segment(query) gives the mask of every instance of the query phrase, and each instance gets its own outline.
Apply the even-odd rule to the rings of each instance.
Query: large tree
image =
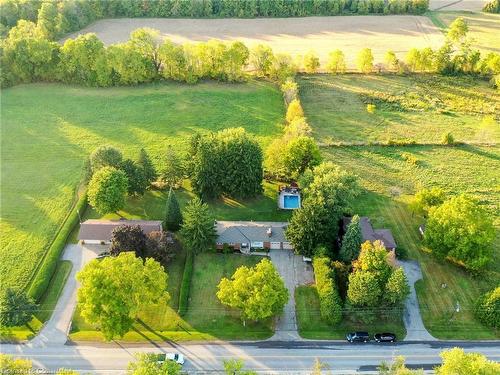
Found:
[[[179,244],[169,232],[161,231],[154,231],[149,233],[146,237],[146,248],[144,254],[145,258],[149,257],[154,259],[163,264],[168,263],[175,255],[175,254],[179,249]]]
[[[113,230],[112,234],[110,250],[111,254],[117,255],[123,252],[128,252],[132,251],[136,253],[137,256],[144,257],[146,246],[146,237],[144,233],[139,225],[125,225],[125,224],[117,227]]]
[[[121,337],[129,331],[140,310],[146,306],[168,300],[169,296],[166,291],[167,283],[167,275],[161,265],[150,257],[144,261],[136,257],[132,252],[120,253],[117,257],[109,257],[102,260],[94,260],[87,264],[77,275],[77,279],[81,284],[78,294],[78,304],[83,318],[90,324],[98,325],[106,340],[111,340],[116,337]]]
[[[181,212],[180,207],[175,194],[172,188],[170,188],[167,198],[166,202],[165,211],[165,219],[164,224],[166,229],[173,231],[177,231],[181,226],[183,222],[183,217]]]
[[[289,124],[297,118],[304,117],[304,113],[299,99],[293,99],[288,106],[286,114],[286,120]]]
[[[118,211],[120,209],[125,205],[125,197],[128,187],[128,182],[125,173],[112,167],[105,167],[96,171],[90,180],[87,191],[89,204],[95,208],[100,214],[104,214]]]
[[[360,219],[358,215],[354,215],[351,220],[343,237],[341,246],[339,254],[340,259],[345,262],[349,263],[357,258],[361,250],[362,238],[360,223]]]
[[[476,199],[466,195],[460,195],[451,198],[439,206],[430,208],[424,236],[425,245],[429,247],[435,255],[442,258],[449,257],[458,262],[471,271],[477,271],[485,267],[491,260],[493,249],[493,241],[495,237],[495,232],[490,214],[485,209],[481,207]]]
[[[310,170],[319,165],[322,159],[320,151],[314,139],[308,136],[300,136],[293,139],[287,143],[281,153],[281,156],[283,160],[283,165],[285,173],[292,178],[296,179],[302,175],[306,170]]]
[[[377,305],[382,295],[383,291],[379,284],[377,275],[373,272],[366,271],[364,272],[354,272],[349,277],[349,285],[347,293],[348,301],[353,305],[359,307],[373,307]]]
[[[145,150],[146,149],[141,148],[138,159],[137,164],[142,170],[148,187],[155,181],[157,177],[157,173],[155,168],[148,154]]]
[[[202,252],[214,246],[216,237],[215,226],[215,220],[207,204],[202,202],[199,198],[195,197],[189,202],[184,211],[183,216],[183,223],[181,227],[180,234],[185,247],[190,251],[197,253]]]
[[[162,43],[162,39],[158,30],[150,29],[152,28],[138,28],[131,32],[129,42],[133,49],[140,53],[143,57],[149,60],[154,67],[157,75],[159,71],[162,64],[161,56],[159,52],[160,46]]]
[[[93,151],[90,156],[90,164],[93,172],[94,172],[101,168],[106,167],[113,167],[117,169],[121,168],[123,157],[121,151],[114,147],[110,145],[104,145],[100,146]]]
[[[26,359],[15,358],[9,355],[0,353],[0,370],[2,374],[32,374],[33,369],[32,362]]]
[[[371,49],[367,48],[363,48],[358,54],[356,61],[357,66],[359,70],[363,73],[367,74],[372,72],[373,70],[373,62],[374,60],[373,55]]]
[[[335,74],[340,74],[345,73],[346,69],[346,63],[344,53],[340,50],[336,50],[331,52],[330,51],[329,58],[327,65],[327,70],[332,73]]]
[[[416,213],[426,216],[428,212],[431,207],[435,207],[441,205],[445,201],[446,197],[446,193],[440,187],[434,187],[430,189],[422,189],[417,192],[411,202],[410,206],[412,210]]]
[[[120,169],[125,172],[128,182],[128,188],[127,190],[129,195],[143,195],[146,189],[149,185],[145,177],[143,170],[137,164],[137,163],[130,159],[126,159],[120,164]]]
[[[47,39],[52,40],[57,37],[59,31],[57,27],[57,22],[58,15],[57,4],[51,1],[47,1],[42,3],[38,13],[37,28],[43,36]]]
[[[168,187],[173,188],[179,187],[182,182],[185,173],[184,168],[183,161],[171,146],[168,146],[165,155],[164,161],[161,169],[160,176],[161,181],[165,183]]]
[[[480,353],[465,353],[462,348],[455,348],[441,352],[442,364],[434,369],[437,375],[492,375],[500,373],[500,363],[490,360],[488,360],[486,356]]]
[[[220,281],[218,288],[217,296],[221,303],[241,311],[241,316],[244,322],[248,319],[256,321],[268,318],[281,313],[289,298],[289,294],[283,280],[274,266],[268,259],[262,259],[255,267],[251,268],[244,266],[239,267],[230,279],[224,278]]]
[[[500,329],[500,285],[494,289],[480,296],[476,302],[474,311],[477,318],[484,324],[488,326],[492,327],[496,329]]]
[[[397,305],[404,302],[410,293],[410,289],[407,278],[402,267],[399,267],[391,273],[385,286],[383,297],[390,305]]]
[[[0,297],[0,326],[9,327],[22,326],[30,322],[37,308],[36,303],[24,293],[10,288],[6,288]]]
[[[314,51],[310,51],[304,56],[303,61],[303,63],[305,71],[310,74],[315,73],[320,66],[320,61],[318,56],[317,55]]]
[[[167,375],[179,375],[182,369],[181,365],[171,360],[167,360],[163,362],[158,361],[158,354],[154,353],[135,353],[135,361],[129,362],[127,370],[127,375],[160,375],[158,374]]]

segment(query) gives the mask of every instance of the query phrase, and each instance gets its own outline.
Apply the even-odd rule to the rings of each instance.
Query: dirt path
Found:
[[[141,19],[110,19],[98,21],[78,33],[94,32],[107,45],[127,40],[131,31],[141,27],[149,27],[159,30],[162,36],[178,43],[205,41],[210,39],[239,40],[250,46],[262,43],[270,45],[275,52],[289,53],[294,56],[303,55],[312,49],[317,52],[322,63],[326,63],[329,53],[335,49],[343,50],[350,66],[354,65],[356,55],[361,48],[368,47],[372,49],[376,60],[381,62],[386,51],[392,49],[402,57],[410,48],[437,47],[443,42],[443,35],[432,23],[429,18],[421,16],[351,16],[259,19],[161,19],[157,18]],[[76,37],[76,33],[69,37]]]

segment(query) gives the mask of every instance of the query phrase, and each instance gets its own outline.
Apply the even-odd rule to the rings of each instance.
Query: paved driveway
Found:
[[[108,246],[94,245],[68,244],[64,250],[62,260],[68,260],[72,262],[72,268],[55,309],[50,319],[44,326],[37,336],[29,342],[28,346],[37,347],[56,346],[66,343],[71,324],[73,314],[76,307],[76,295],[79,285],[75,277],[78,271],[80,271],[86,263],[93,259],[100,253],[107,250]]]
[[[297,328],[294,293],[296,286],[300,285],[309,284],[314,281],[312,266],[302,260],[302,256],[296,255],[290,250],[270,250],[270,257],[273,263],[284,280],[286,286],[289,291],[290,295],[289,301],[285,307],[282,315],[277,318],[275,334],[271,339],[282,341],[291,341],[302,340],[297,332]]]

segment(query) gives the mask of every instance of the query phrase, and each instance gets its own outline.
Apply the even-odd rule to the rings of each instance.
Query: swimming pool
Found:
[[[296,209],[300,207],[300,197],[297,195],[284,195],[283,198],[283,208],[288,209]]]

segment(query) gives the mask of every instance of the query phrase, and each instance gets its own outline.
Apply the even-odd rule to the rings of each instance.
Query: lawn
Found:
[[[364,324],[357,322],[352,322],[345,316],[341,323],[333,327],[321,320],[320,313],[319,297],[315,286],[300,286],[295,289],[296,308],[298,327],[300,336],[307,339],[321,339],[330,340],[345,339],[346,333],[356,331],[367,331],[372,335],[378,332],[391,332],[396,334],[398,340],[402,340],[405,336],[406,332],[402,318],[395,322],[387,319],[378,319],[374,323],[368,324]]]
[[[22,288],[26,286],[68,210],[80,179],[85,158],[97,145],[109,143],[123,150],[126,157],[136,157],[142,146],[148,151],[157,165],[161,162],[163,152],[169,143],[179,151],[184,151],[189,134],[218,130],[230,127],[243,127],[264,146],[281,131],[280,124],[283,118],[283,104],[280,92],[275,86],[259,81],[252,81],[246,84],[201,83],[193,86],[171,83],[154,84],[135,87],[105,88],[89,88],[52,84],[19,85],[2,91],[1,122],[1,147],[2,207],[0,263],[0,284],[4,287]],[[238,205],[247,211],[251,211],[244,202],[226,202],[219,205],[221,214],[232,205]],[[135,215],[142,216],[143,205],[138,201],[133,207]],[[161,207],[150,208],[161,218]],[[263,198],[262,206],[270,207],[270,201]]]
[[[457,141],[482,142],[500,141],[500,126],[491,125],[483,126],[484,116],[500,116],[500,94],[488,86],[487,82],[471,78],[446,77],[430,75],[400,76],[396,75],[349,75],[335,76],[323,74],[302,76],[299,80],[301,98],[305,113],[313,129],[314,135],[320,143],[345,142],[385,142],[389,140],[412,140],[418,143],[439,143],[444,133],[451,132]],[[376,109],[374,113],[367,112],[367,104],[376,104]]]
[[[493,52],[500,53],[500,15],[496,14],[479,12],[455,11],[439,11],[437,12],[430,12],[429,16],[436,26],[441,28],[449,26],[456,18],[461,17],[468,23],[469,29],[469,37],[473,39],[473,47],[480,49],[483,53]]]
[[[196,256],[190,294],[189,308],[187,314],[181,318],[177,313],[177,301],[181,280],[183,261],[183,257],[178,257],[166,268],[169,275],[169,285],[168,290],[171,297],[169,304],[162,304],[145,309],[140,315],[140,319],[134,325],[133,330],[125,335],[123,341],[204,340],[211,339],[263,339],[272,335],[273,330],[271,320],[258,323],[248,323],[244,328],[238,312],[225,308],[216,298],[217,285],[222,277],[230,277],[240,265],[254,266],[262,258],[257,256],[246,256],[234,254],[225,255],[221,254],[205,253]],[[72,332],[69,337],[73,340],[91,340],[98,341],[102,340],[101,334],[85,322],[77,311],[73,320]]]

